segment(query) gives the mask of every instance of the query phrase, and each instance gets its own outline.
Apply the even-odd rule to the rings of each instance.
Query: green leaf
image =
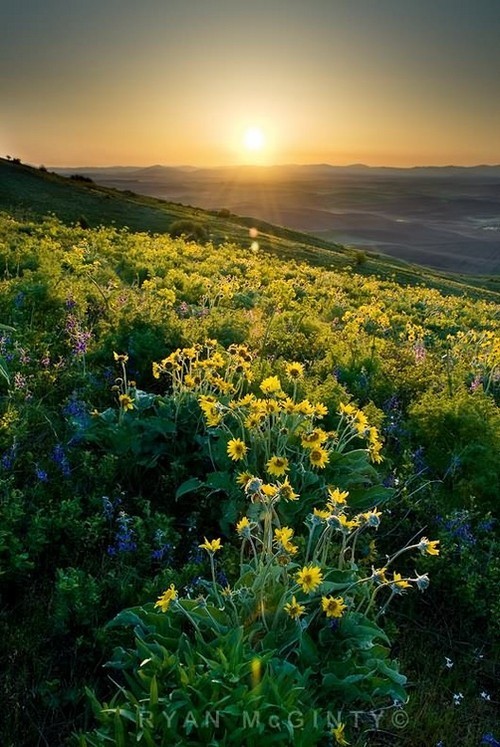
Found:
[[[217,471],[208,474],[206,480],[206,485],[211,488],[215,490],[222,490],[226,492],[230,492],[234,485],[232,478],[231,473],[224,471]]]
[[[157,705],[158,701],[158,685],[157,680],[155,675],[153,675],[150,685],[150,702],[151,706]]]
[[[187,494],[196,490],[203,486],[203,483],[198,478],[194,477],[187,480],[180,485],[175,494],[176,500]]]

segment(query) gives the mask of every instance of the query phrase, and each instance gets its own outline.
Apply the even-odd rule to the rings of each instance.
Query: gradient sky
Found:
[[[397,165],[500,163],[500,0],[84,0],[0,0],[0,155],[16,155],[26,162],[53,166],[181,164],[208,166],[256,162]],[[242,146],[244,130],[249,126],[261,127],[267,143],[255,156]]]

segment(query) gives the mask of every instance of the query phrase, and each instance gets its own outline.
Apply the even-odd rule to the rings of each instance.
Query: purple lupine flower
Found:
[[[67,477],[71,474],[71,470],[69,462],[64,450],[62,444],[56,444],[52,452],[52,459],[59,467],[63,475]]]
[[[37,465],[35,467],[35,475],[39,482],[48,482],[48,475],[46,471],[41,468]]]

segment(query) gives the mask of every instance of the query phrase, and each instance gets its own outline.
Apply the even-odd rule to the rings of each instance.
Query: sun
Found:
[[[265,144],[265,139],[263,131],[258,127],[250,127],[245,130],[243,140],[244,145],[247,150],[254,152],[260,152],[263,148]]]

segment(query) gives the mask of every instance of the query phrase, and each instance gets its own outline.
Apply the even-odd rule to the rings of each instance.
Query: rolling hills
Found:
[[[228,210],[206,210],[110,187],[99,186],[88,178],[72,178],[0,158],[0,209],[24,217],[38,219],[49,214],[54,214],[68,224],[79,222],[89,226],[107,225],[154,233],[168,233],[175,221],[186,220],[202,225],[210,241],[216,245],[229,241],[250,249],[249,228],[257,228],[260,249],[286,259],[294,259],[333,269],[355,269],[358,273],[392,279],[405,284],[424,285],[452,294],[466,293],[493,300],[499,297],[499,278],[492,276],[459,275],[417,266],[388,256],[369,251],[357,251],[321,238],[282,227],[251,217],[236,216]],[[184,170],[184,179],[191,179],[191,173]]]

